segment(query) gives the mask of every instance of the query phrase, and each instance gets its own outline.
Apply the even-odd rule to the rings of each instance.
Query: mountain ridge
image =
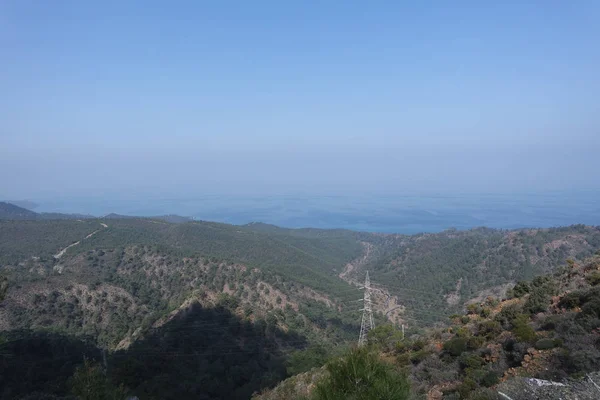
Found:
[[[8,332],[28,329],[57,332],[72,338],[88,338],[111,355],[119,353],[128,360],[144,360],[127,351],[151,339],[170,348],[180,333],[201,328],[194,321],[183,318],[198,307],[208,313],[227,314],[234,327],[257,326],[253,336],[278,331],[293,335],[293,343],[274,340],[269,358],[283,352],[281,364],[277,364],[277,379],[321,365],[327,358],[344,352],[358,337],[360,318],[358,300],[362,295],[358,288],[367,269],[371,275],[376,325],[403,324],[409,334],[414,334],[446,322],[449,315],[460,312],[484,290],[500,285],[505,291],[524,277],[550,272],[569,259],[579,262],[600,248],[600,228],[581,225],[546,229],[497,230],[482,228],[465,231],[449,230],[434,234],[407,235],[366,233],[345,230],[291,229],[262,224],[233,225],[204,221],[167,222],[154,218],[129,218],[0,220],[0,272],[8,277],[8,291],[0,309],[0,331]],[[153,378],[148,371],[139,374],[148,381],[130,380],[128,385],[141,393]],[[265,389],[254,377],[247,383],[255,389]],[[176,345],[173,351],[178,357],[187,347]],[[163,331],[164,326],[178,326],[176,332]],[[234,368],[230,361],[224,361],[228,368]]]

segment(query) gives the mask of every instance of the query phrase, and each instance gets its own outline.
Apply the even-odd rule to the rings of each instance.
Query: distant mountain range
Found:
[[[4,201],[0,203],[0,219],[9,220],[43,220],[76,219],[93,219],[98,218],[90,214],[67,213],[45,212],[40,213],[30,210],[38,205],[28,201],[22,201],[14,202]],[[180,223],[192,221],[192,217],[187,217],[171,214],[165,215],[147,217],[149,218],[172,223]],[[130,219],[141,218],[136,216],[118,215],[120,214],[111,213],[102,217],[104,219]]]
[[[26,209],[10,203],[4,202],[0,202],[0,219],[23,220],[28,220],[39,219],[39,214],[30,210]]]
[[[38,213],[26,208],[24,208],[9,202],[0,202],[0,219],[11,220],[37,220],[74,219],[86,219],[95,218],[94,216],[82,214],[47,213]]]
[[[29,210],[33,210],[40,206],[39,205],[39,204],[29,200],[5,200],[6,203],[9,203],[19,207],[21,207]]]

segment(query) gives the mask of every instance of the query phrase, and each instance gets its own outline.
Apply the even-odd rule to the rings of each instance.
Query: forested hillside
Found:
[[[349,268],[344,277],[348,280],[360,281],[366,270],[370,271],[373,284],[387,295],[397,296],[397,304],[405,305],[408,311],[404,317],[433,322],[440,317],[439,313],[459,311],[467,301],[481,299],[489,295],[502,296],[510,284],[548,272],[568,259],[582,259],[594,253],[600,246],[600,228],[580,225],[568,227],[506,231],[481,228],[465,231],[448,230],[440,233],[405,236],[396,235],[384,236],[378,241],[371,241],[367,257]]]
[[[521,281],[503,298],[489,297],[483,301],[471,304],[465,312],[450,316],[445,327],[404,335],[391,325],[382,325],[369,332],[369,345],[361,350],[352,350],[341,357],[332,359],[327,366],[288,379],[275,388],[255,397],[255,400],[275,400],[294,399],[319,400],[346,398],[408,399],[407,386],[410,381],[411,398],[488,400],[571,399],[591,400],[598,398],[599,392],[597,381],[600,369],[599,331],[600,325],[600,256],[595,256],[580,262],[570,261],[561,265],[551,274],[539,276],[530,281]],[[352,377],[353,382],[365,381],[370,384],[344,384],[344,377]]]
[[[126,390],[146,398],[244,398],[288,376],[323,364],[331,356],[342,353],[357,340],[360,321],[360,290],[356,287],[368,269],[372,276],[377,326],[388,320],[405,324],[408,332],[417,333],[434,324],[446,324],[451,313],[463,310],[466,301],[492,293],[502,294],[517,281],[556,269],[569,259],[580,260],[600,248],[600,230],[582,225],[556,229],[505,231],[482,229],[410,236],[361,233],[344,230],[288,229],[257,223],[241,226],[175,219],[173,224],[162,218],[113,218],[70,220],[0,220],[0,273],[7,278],[8,290],[0,308],[0,329],[5,332],[6,354],[27,350],[33,359],[41,343],[64,344],[64,357],[75,361],[78,350],[89,347],[89,366],[75,370],[76,362],[69,361],[54,381],[14,385],[2,398],[11,399],[25,394],[28,388],[63,396],[73,389],[67,384],[73,374],[92,374],[108,368],[108,374],[101,383],[109,392],[123,383]],[[55,365],[45,358],[54,357],[52,352],[41,353],[40,365]],[[177,388],[164,389],[176,376],[183,377]],[[14,356],[4,367],[13,370]]]

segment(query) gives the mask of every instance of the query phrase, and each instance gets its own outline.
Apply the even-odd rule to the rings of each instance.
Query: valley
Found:
[[[121,385],[141,398],[168,398],[246,399],[288,377],[322,366],[328,359],[345,354],[357,341],[360,324],[361,283],[367,270],[371,276],[375,326],[405,327],[406,335],[412,337],[449,326],[449,316],[462,312],[468,304],[483,302],[491,293],[502,299],[516,282],[556,271],[569,260],[584,260],[600,249],[600,228],[580,225],[558,228],[508,230],[478,229],[414,235],[364,233],[345,230],[289,229],[260,223],[233,225],[169,217],[173,220],[111,216],[105,219],[62,218],[53,220],[43,219],[18,211],[18,219],[0,219],[0,273],[8,278],[8,289],[0,307],[0,328],[4,339],[3,354],[27,350],[36,343],[46,343],[47,352],[30,354],[20,367],[33,373],[32,365],[51,365],[57,351],[70,362],[56,378],[25,385],[10,383],[1,398],[18,398],[35,389],[59,396],[67,395],[69,377],[76,373],[82,354],[109,372],[105,385]],[[187,381],[177,389],[166,390],[171,379]]]

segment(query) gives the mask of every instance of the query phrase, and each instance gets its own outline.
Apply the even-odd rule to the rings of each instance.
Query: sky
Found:
[[[0,199],[33,199],[60,196],[187,196],[210,193],[403,193],[510,192],[600,189],[600,45],[600,2],[594,0],[568,1],[267,1],[64,1],[0,0]]]

